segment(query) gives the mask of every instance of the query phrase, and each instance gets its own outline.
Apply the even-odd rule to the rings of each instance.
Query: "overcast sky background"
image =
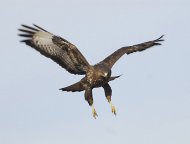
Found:
[[[190,49],[189,45],[190,37],[190,1],[188,0],[114,0],[45,0],[0,0],[0,17],[1,25],[0,30],[1,34],[0,73],[0,144],[74,144],[78,143],[85,144],[113,144],[117,143],[130,144],[190,144]],[[55,63],[24,44],[18,42],[22,39],[17,36],[20,24],[25,24],[30,25],[34,23],[37,24],[51,32],[65,38],[77,46],[91,64],[95,64],[122,46],[132,45],[157,38],[163,34],[165,34],[163,45],[148,50],[141,53],[135,53],[121,58],[116,64],[112,70],[113,75],[124,75],[111,83],[113,94],[112,100],[117,110],[117,115],[116,117],[111,113],[110,106],[107,102],[102,88],[93,91],[95,105],[98,116],[96,120],[92,118],[91,110],[84,98],[84,92],[74,93],[61,92],[58,89],[74,83],[83,77],[70,74]]]

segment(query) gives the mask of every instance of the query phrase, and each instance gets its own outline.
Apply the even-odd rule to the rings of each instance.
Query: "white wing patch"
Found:
[[[75,69],[75,66],[73,62],[69,60],[71,59],[70,58],[67,53],[67,52],[61,50],[61,47],[58,46],[53,43],[52,39],[54,35],[48,32],[40,31],[36,32],[33,36],[32,39],[35,45],[37,45],[42,50],[47,53],[50,53],[53,57],[53,55],[56,56],[62,57],[62,61],[68,65],[73,69]],[[65,43],[67,42],[62,42]],[[58,51],[59,50],[61,51]]]
[[[56,53],[55,53],[58,48],[59,50],[59,47],[54,44],[52,40],[53,34],[47,32],[39,31],[35,33],[32,38],[33,43],[39,47],[44,51],[48,53],[50,53],[54,55],[56,55]]]
[[[46,45],[53,44],[52,40],[53,34],[48,33],[48,32],[39,31],[35,33],[32,38],[34,43],[40,45]]]

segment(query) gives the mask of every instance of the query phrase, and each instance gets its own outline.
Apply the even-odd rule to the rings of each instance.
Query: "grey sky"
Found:
[[[0,144],[50,144],[54,143],[59,144],[74,144],[78,143],[85,144],[113,144],[117,143],[140,144],[190,144],[190,139],[190,69],[189,65],[190,59],[189,37],[190,31],[190,1],[186,0],[161,0],[157,1],[147,0],[75,0],[62,1],[60,0],[26,0],[1,0],[0,9],[1,28],[0,81]],[[95,121],[91,115],[91,109],[84,99],[83,92],[79,93],[68,93],[59,91],[58,89],[69,85],[79,80],[81,76],[71,75],[52,61],[42,56],[37,52],[23,44],[19,43],[20,38],[17,35],[20,24],[25,24],[29,25],[34,23],[38,24],[53,33],[62,36],[76,45],[91,64],[95,64],[117,49],[123,46],[135,44],[156,38],[165,33],[165,41],[162,46],[156,47],[140,53],[135,53],[121,58],[114,67],[112,71],[114,75],[123,74],[121,78],[111,82],[113,93],[113,102],[116,107],[118,115],[116,117],[111,113],[109,105],[106,100],[102,88],[93,90],[95,105],[99,117]]]

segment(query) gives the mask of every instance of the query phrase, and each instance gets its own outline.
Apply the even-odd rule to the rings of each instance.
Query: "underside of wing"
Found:
[[[25,26],[27,25],[22,25],[22,29],[19,29],[20,32],[22,32],[19,36],[27,38],[21,41],[22,42],[23,42],[30,46],[41,53],[43,55],[51,59],[57,63],[62,67],[64,68],[69,72],[73,74],[85,74],[88,69],[90,65],[89,64],[85,58],[77,48],[72,44],[66,40],[58,36],[56,36],[42,28],[36,25],[33,26],[35,27]]]
[[[161,39],[163,38],[163,35],[157,39],[150,41],[135,45],[131,46],[123,47],[117,50],[113,53],[107,57],[102,61],[99,63],[103,63],[105,64],[111,69],[112,67],[119,59],[120,58],[125,54],[130,54],[134,52],[140,52],[152,47],[156,45],[161,45],[160,41],[161,42],[165,40]]]

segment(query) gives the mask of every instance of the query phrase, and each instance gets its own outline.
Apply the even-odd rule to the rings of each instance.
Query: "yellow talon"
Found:
[[[97,115],[98,116],[96,111],[94,107],[94,105],[92,105],[92,113],[94,118],[96,119]]]
[[[116,109],[114,105],[113,105],[111,101],[110,102],[112,112],[116,117]]]

